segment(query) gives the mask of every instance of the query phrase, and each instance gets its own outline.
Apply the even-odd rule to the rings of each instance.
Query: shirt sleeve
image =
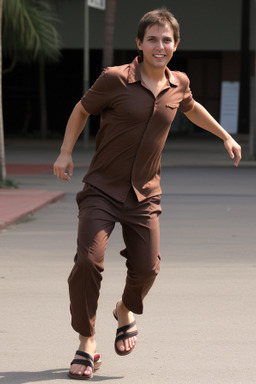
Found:
[[[104,109],[110,105],[112,97],[111,96],[111,80],[109,74],[110,73],[109,68],[106,68],[101,74],[89,90],[85,94],[82,98],[81,102],[86,111],[91,114],[96,115],[100,113]]]
[[[192,93],[190,87],[190,83],[189,79],[186,74],[182,73],[183,82],[184,90],[183,100],[180,103],[180,104],[179,108],[181,112],[188,112],[193,106],[195,101],[193,98]]]

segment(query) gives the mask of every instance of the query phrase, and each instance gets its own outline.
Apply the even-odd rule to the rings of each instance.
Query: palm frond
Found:
[[[58,60],[60,56],[60,49],[61,45],[60,41],[60,37],[54,25],[58,20],[56,16],[51,12],[49,2],[45,0],[3,0],[3,53],[12,59],[15,55],[19,61],[27,61],[36,60],[41,57],[45,60],[54,61]]]

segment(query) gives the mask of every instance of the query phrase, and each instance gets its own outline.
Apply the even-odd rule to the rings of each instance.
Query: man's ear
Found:
[[[136,42],[137,46],[140,51],[143,50],[141,48],[141,44],[142,44],[140,39],[136,38]]]
[[[180,41],[179,39],[176,43],[175,41],[174,48],[174,53],[176,51],[178,46],[180,42]]]

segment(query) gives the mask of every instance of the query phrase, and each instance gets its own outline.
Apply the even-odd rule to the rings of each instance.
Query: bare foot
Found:
[[[120,301],[119,301],[116,308],[114,312],[118,320],[118,328],[131,324],[134,320],[134,316],[132,312],[128,310],[125,306],[122,301]],[[116,346],[119,351],[122,352],[126,351],[127,352],[131,352],[134,347],[135,347],[137,339],[137,336],[132,336],[132,337],[122,340],[117,341]],[[137,328],[135,324],[134,326],[129,329],[128,332],[132,332],[137,331]],[[121,332],[116,335],[118,336],[123,334],[123,332]]]
[[[93,358],[96,351],[96,342],[94,336],[89,337],[85,337],[81,335],[79,335],[80,343],[78,350],[90,354]],[[93,372],[91,367],[83,365],[76,364],[72,364],[70,367],[70,374],[75,375],[81,376],[83,375],[87,376],[91,378],[93,376]],[[78,359],[87,360],[84,357],[76,354],[74,359]]]

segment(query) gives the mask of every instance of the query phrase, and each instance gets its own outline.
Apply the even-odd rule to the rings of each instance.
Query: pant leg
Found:
[[[156,196],[139,203],[137,201],[132,191],[126,203],[125,217],[122,221],[123,235],[126,247],[121,253],[127,260],[127,277],[122,299],[127,308],[133,312],[139,314],[143,313],[143,300],[152,286],[159,271],[160,265],[160,254],[159,250],[160,244],[159,216],[161,212],[160,200],[160,196]]]
[[[105,251],[109,237],[115,225],[115,219],[111,212],[111,207],[108,201],[103,194],[99,191],[87,185],[84,191],[78,193],[77,197],[77,201],[79,208],[79,223],[78,228],[77,251],[75,258],[75,264],[68,279],[70,298],[70,306],[73,328],[79,333],[84,336],[92,336],[95,332],[95,323],[97,306],[102,277],[101,273],[104,271],[104,257]]]

